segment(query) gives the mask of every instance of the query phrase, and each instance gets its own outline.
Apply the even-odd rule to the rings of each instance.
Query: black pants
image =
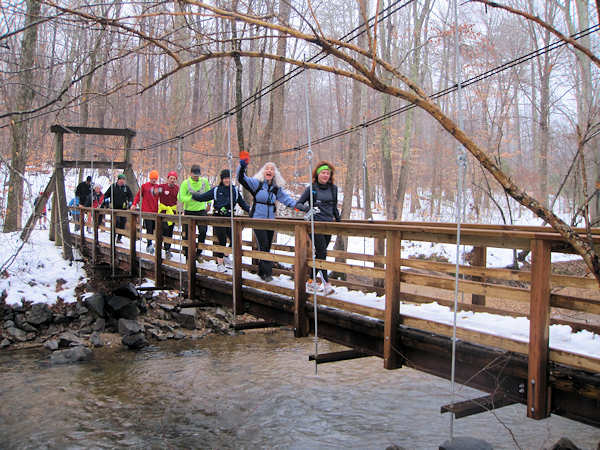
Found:
[[[261,230],[255,229],[254,231],[258,244],[259,250],[265,252],[270,252],[271,246],[273,240],[274,232],[273,230]],[[262,277],[268,276],[272,276],[272,271],[273,265],[272,261],[259,260],[259,270],[258,275]]]
[[[315,255],[316,259],[322,260],[326,260],[327,252],[327,248],[331,240],[331,235],[315,234],[314,238],[315,250]],[[318,269],[321,273],[325,282],[328,282],[327,270],[323,269]]]
[[[214,227],[213,229],[216,236],[219,242],[219,245],[223,246],[227,246],[227,238],[231,243],[232,238],[231,227]],[[225,254],[216,252],[213,254],[218,258],[223,258]]]
[[[174,229],[175,223],[173,222],[172,221],[170,226],[167,221],[163,221],[165,222],[162,222],[162,236],[172,238],[173,236]],[[166,251],[170,250],[171,244],[172,243],[165,242],[164,244],[164,248]]]
[[[206,238],[207,230],[207,225],[197,224],[197,243],[204,243]],[[184,210],[184,215],[193,216],[207,216],[206,210],[192,211]],[[183,224],[183,240],[187,239],[188,228],[188,224]],[[187,256],[187,248],[184,248],[184,255]],[[202,254],[202,249],[197,250],[197,254]]]
[[[146,230],[147,234],[153,234],[155,229],[155,220],[148,219],[144,219],[143,222],[144,227]],[[149,237],[147,240],[148,245],[152,244],[152,241]]]
[[[122,216],[117,216],[116,219],[115,224],[115,228],[121,229],[125,229],[126,221],[127,223],[127,218]]]

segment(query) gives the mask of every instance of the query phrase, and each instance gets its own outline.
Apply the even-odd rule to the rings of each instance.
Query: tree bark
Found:
[[[27,142],[28,138],[28,126],[30,122],[20,118],[11,123],[10,129],[11,133],[11,161],[9,187],[7,198],[7,205],[3,232],[12,232],[21,228],[22,221],[23,191],[24,176],[28,154]],[[16,102],[16,110],[23,111],[30,109],[34,101],[35,93],[33,87],[33,76],[36,63],[35,56],[38,34],[38,25],[31,25],[39,19],[41,4],[36,0],[26,0],[27,10],[25,21],[25,30],[21,45],[21,57],[19,63],[19,84]]]

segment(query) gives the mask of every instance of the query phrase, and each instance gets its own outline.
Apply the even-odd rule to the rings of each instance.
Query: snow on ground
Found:
[[[76,301],[75,289],[78,284],[86,281],[86,275],[82,267],[82,263],[66,261],[62,257],[62,249],[55,246],[54,242],[48,241],[48,230],[34,230],[28,242],[24,244],[13,263],[0,276],[0,292],[7,291],[6,304],[20,304],[22,300],[38,303],[54,304],[59,298],[68,303]],[[22,243],[18,233],[0,233],[0,247],[2,251],[0,261],[2,265],[14,255],[16,254]]]

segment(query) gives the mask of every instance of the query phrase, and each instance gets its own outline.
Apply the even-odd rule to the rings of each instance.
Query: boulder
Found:
[[[143,325],[134,320],[125,319],[121,318],[123,319],[119,319],[118,326],[119,333],[124,336],[126,336],[138,333],[143,333],[144,329]]]
[[[107,312],[116,318],[123,318],[132,320],[137,318],[139,314],[139,310],[134,300],[125,297],[119,296],[113,296],[108,299],[105,305]]]
[[[43,344],[45,348],[51,351],[54,351],[59,349],[59,341],[56,339],[50,339],[52,340],[48,340]]]
[[[101,318],[98,318],[94,323],[91,328],[95,331],[99,331],[100,332],[104,331],[106,327],[106,323],[105,319]]]
[[[81,346],[76,346],[68,349],[55,351],[51,354],[50,359],[50,364],[66,364],[83,361],[87,361],[91,360],[92,356],[92,352],[89,348]]]
[[[103,318],[105,317],[105,298],[103,294],[96,293],[88,297],[84,300],[84,304],[96,317]]]
[[[9,339],[5,338],[0,342],[0,348],[5,348],[11,345],[11,341]]]
[[[14,321],[12,320],[7,320],[3,323],[3,327],[6,328],[14,327],[15,325]]]
[[[550,446],[550,450],[580,450],[580,448],[575,445],[571,440],[565,437],[563,437],[557,441],[551,448]]]
[[[196,329],[197,309],[195,308],[183,308],[178,312],[172,312],[173,318],[184,328],[192,330]]]
[[[84,345],[84,341],[73,333],[68,331],[60,334],[57,339],[59,348],[64,348]]]
[[[102,338],[98,332],[94,332],[90,337],[90,343],[95,347],[100,347],[104,346],[104,342],[103,342]]]
[[[122,343],[131,349],[139,349],[144,347],[148,345],[148,342],[142,332],[131,334],[127,335],[122,338]]]
[[[487,442],[483,440],[477,438],[469,437],[455,437],[451,440],[445,441],[440,447],[439,445],[439,450],[492,450],[493,447]]]
[[[28,337],[26,332],[19,328],[13,326],[5,329],[6,332],[11,339],[16,341],[23,342],[27,341]]]
[[[55,313],[53,314],[53,318],[52,320],[54,324],[62,324],[66,322],[67,320],[67,318],[65,314],[61,313]]]
[[[26,313],[25,318],[26,322],[35,326],[40,326],[38,325],[44,324],[52,320],[52,312],[47,304],[41,303],[37,303],[32,305],[31,309]]]
[[[139,297],[139,293],[135,287],[132,283],[125,283],[117,288],[111,293],[115,296],[119,296],[127,298],[131,300],[137,300]]]
[[[22,330],[29,332],[35,332],[39,331],[32,325],[27,322],[25,314],[21,313],[15,315],[15,321],[16,327],[20,328]]]

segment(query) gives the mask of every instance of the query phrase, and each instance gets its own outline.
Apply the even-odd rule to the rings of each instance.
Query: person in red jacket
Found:
[[[158,210],[159,214],[176,215],[177,213],[177,196],[179,191],[179,187],[176,183],[178,178],[177,172],[173,171],[170,171],[167,176],[167,183],[161,184],[159,186],[159,203]],[[173,221],[162,221],[162,235],[172,239],[175,222]],[[167,259],[172,259],[172,254],[170,251],[171,243],[165,241],[164,246]]]
[[[158,213],[159,189],[158,180],[159,176],[158,171],[152,170],[149,175],[150,181],[143,184],[135,196],[131,207],[132,211],[136,209],[141,197],[141,212]],[[155,227],[155,220],[151,219],[144,219],[143,224],[148,234],[153,234]],[[152,240],[148,238],[147,241],[146,251],[151,254],[154,254],[154,248]]]

